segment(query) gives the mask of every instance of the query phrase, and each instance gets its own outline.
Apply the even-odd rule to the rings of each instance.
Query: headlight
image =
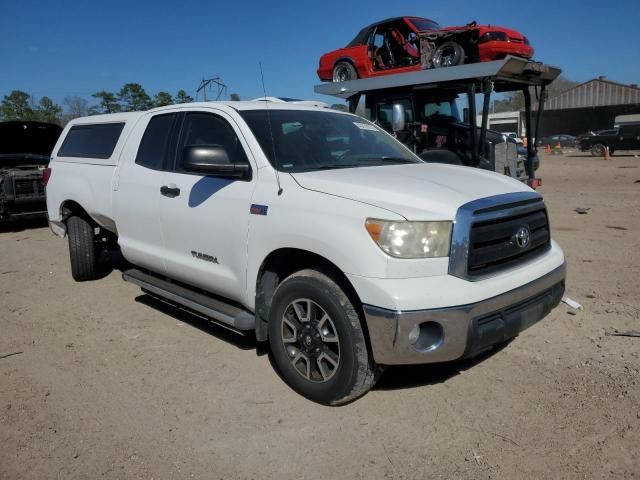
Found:
[[[497,41],[503,41],[505,42],[509,40],[507,35],[506,32],[493,31],[485,33],[480,39],[480,42]]]
[[[391,256],[399,258],[422,258],[445,257],[449,255],[449,251],[452,225],[451,221],[416,222],[404,221],[390,221],[374,219],[367,219],[365,223],[366,228],[371,237],[384,252]]]

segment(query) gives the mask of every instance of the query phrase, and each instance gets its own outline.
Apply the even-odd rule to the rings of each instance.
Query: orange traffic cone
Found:
[[[608,146],[605,147],[604,155],[604,159],[608,161],[609,159],[610,161],[610,151]]]
[[[550,144],[547,144],[546,147],[546,151],[549,155],[550,154],[552,153]]]

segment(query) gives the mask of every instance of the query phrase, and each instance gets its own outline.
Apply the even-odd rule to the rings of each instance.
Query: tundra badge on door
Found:
[[[218,258],[210,255],[195,251],[191,251],[192,256],[195,258],[205,261],[217,264],[219,264]]]

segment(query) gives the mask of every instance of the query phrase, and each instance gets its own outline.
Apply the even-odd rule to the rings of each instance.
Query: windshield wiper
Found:
[[[315,171],[337,169],[358,167],[362,165],[356,164],[330,164],[328,165],[323,165],[301,169],[289,170],[290,173],[299,173]]]
[[[379,160],[387,162],[406,163],[404,162],[410,163],[414,163],[411,159],[403,157],[402,157],[380,156]]]

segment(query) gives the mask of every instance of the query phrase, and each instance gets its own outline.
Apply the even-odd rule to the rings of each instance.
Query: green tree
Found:
[[[110,92],[104,91],[100,91],[92,95],[93,98],[99,99],[99,105],[91,107],[89,113],[92,114],[109,113],[113,113],[121,111],[121,107],[118,102],[116,95]]]
[[[5,96],[0,104],[0,116],[5,120],[32,120],[36,116],[32,104],[32,98],[28,93],[18,90],[14,90],[7,96]]]
[[[174,103],[173,97],[168,92],[160,91],[154,95],[153,102],[153,106],[156,107],[171,105]]]
[[[175,99],[175,103],[179,104],[186,103],[191,103],[195,100],[192,97],[187,94],[185,90],[181,89],[176,93]]]
[[[547,87],[547,92],[548,96],[556,95],[563,92],[568,90],[580,84],[581,82],[570,80],[563,76],[559,76],[558,78]]]
[[[233,101],[240,101],[241,99],[239,95],[240,94],[235,93],[231,93],[229,96],[230,100]]]
[[[520,91],[516,92],[509,92],[504,94],[504,99],[494,101],[494,112],[498,113],[505,112],[517,111],[524,107],[524,97],[523,92]]]
[[[61,120],[59,118],[62,112],[62,108],[57,104],[54,103],[51,98],[45,96],[41,98],[35,111],[35,117],[41,121],[51,123],[57,123]]]
[[[330,108],[336,110],[340,111],[347,112],[348,110],[347,106],[343,104],[332,104]]]
[[[141,85],[137,83],[126,83],[121,89],[118,94],[118,98],[122,106],[123,111],[138,111],[150,109],[152,105],[152,100]]]

